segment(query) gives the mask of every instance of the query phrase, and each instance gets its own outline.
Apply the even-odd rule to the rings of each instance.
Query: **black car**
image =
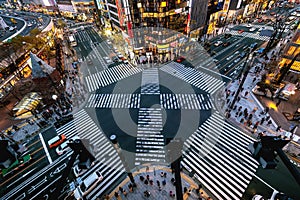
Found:
[[[227,42],[223,43],[223,46],[226,47],[230,45],[230,42]]]
[[[227,39],[231,37],[232,35],[233,34],[225,33],[224,38]]]

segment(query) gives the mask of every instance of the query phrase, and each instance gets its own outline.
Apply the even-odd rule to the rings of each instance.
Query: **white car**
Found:
[[[256,30],[257,29],[253,27],[248,30],[251,32],[252,32]]]
[[[247,25],[245,26],[249,28],[253,26],[251,24],[247,24]]]
[[[118,51],[117,55],[119,59],[123,58],[124,56],[120,53]]]
[[[104,59],[108,65],[109,64],[112,63],[112,60],[108,57],[104,57]]]
[[[107,42],[110,46],[112,44],[110,40],[107,40]]]
[[[95,171],[97,172],[94,172],[85,179],[83,181],[74,191],[74,195],[75,199],[80,200],[81,200],[87,195],[96,187],[98,183],[102,181],[103,177],[101,173],[99,171]]]
[[[59,155],[61,155],[70,149],[69,145],[68,144],[68,143],[77,139],[81,139],[77,136],[74,136],[68,140],[64,142],[59,146],[56,148],[56,153]]]
[[[75,177],[79,177],[85,173],[85,172],[89,170],[87,169],[80,169],[77,163],[73,168],[73,175],[74,173]],[[96,163],[94,162],[92,162],[91,165],[92,166]]]
[[[215,47],[222,45],[223,43],[223,42],[219,40],[219,42],[218,40],[215,44],[214,42],[214,46],[217,46]]]

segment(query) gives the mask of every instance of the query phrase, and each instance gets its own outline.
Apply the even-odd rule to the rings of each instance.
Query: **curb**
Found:
[[[250,89],[250,94],[251,96],[259,107],[263,110],[264,110],[264,108],[262,104],[261,103],[252,92]],[[270,117],[270,119],[274,127],[278,127],[278,126],[269,113]]]

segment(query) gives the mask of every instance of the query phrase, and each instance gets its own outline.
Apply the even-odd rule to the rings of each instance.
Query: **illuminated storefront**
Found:
[[[288,43],[283,51],[283,55],[281,60],[279,64],[280,66],[281,67],[285,65],[285,64],[289,64],[294,57],[298,54],[300,53],[300,27],[298,24],[298,30],[297,28],[296,32],[290,42]],[[300,56],[298,56],[298,57],[295,61],[291,67],[291,71],[292,70],[299,72],[300,72]]]

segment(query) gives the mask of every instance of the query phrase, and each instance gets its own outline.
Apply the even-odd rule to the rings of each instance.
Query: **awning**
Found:
[[[36,92],[33,92],[26,94],[22,100],[13,108],[13,112],[15,117],[20,119],[32,117],[32,113],[37,107],[41,101],[42,97],[37,93]]]

